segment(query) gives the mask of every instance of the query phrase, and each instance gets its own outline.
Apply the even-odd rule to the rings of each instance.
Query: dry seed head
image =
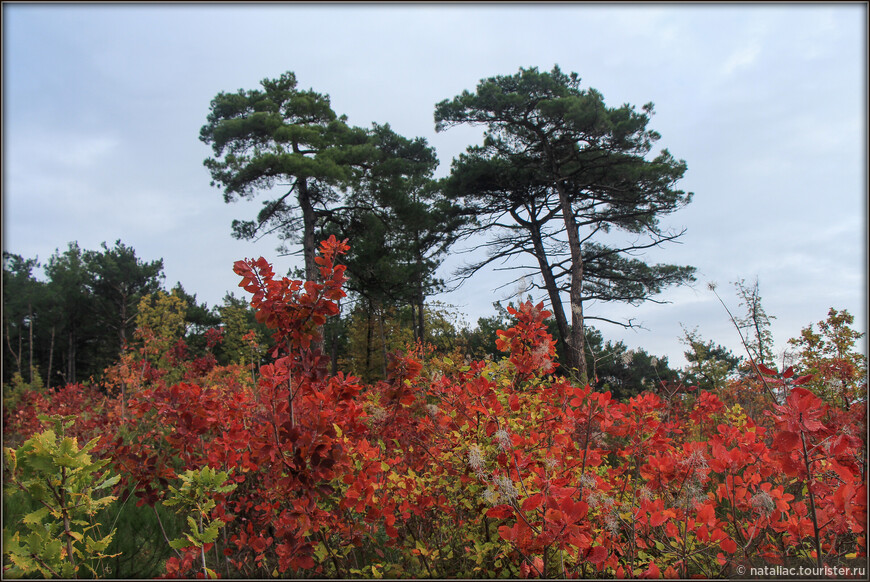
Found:
[[[645,501],[651,500],[653,498],[653,494],[651,490],[647,485],[642,485],[638,491],[638,498]]]
[[[604,519],[606,529],[613,535],[617,535],[620,529],[619,522],[616,516],[611,512],[606,515]]]
[[[492,506],[498,505],[500,501],[500,496],[498,492],[490,488],[487,488],[482,495],[486,503]]]
[[[468,459],[467,461],[470,467],[477,472],[482,471],[484,463],[484,460],[479,446],[475,443],[469,447],[468,455]]]
[[[512,444],[510,436],[508,432],[504,429],[499,429],[494,435],[498,442],[500,448],[505,451],[509,450]]]
[[[591,490],[596,488],[597,484],[596,480],[591,474],[587,473],[583,473],[582,478],[581,476],[580,482],[581,486],[585,489],[589,489]]]
[[[762,490],[757,493],[756,495],[751,498],[751,504],[754,509],[763,515],[769,515],[776,508],[776,504],[772,497],[767,492]]]
[[[504,475],[496,478],[496,482],[500,493],[510,500],[517,499],[518,491],[509,477]]]
[[[374,425],[382,423],[386,420],[387,414],[386,410],[378,406],[373,406],[369,408],[369,413],[370,423]]]

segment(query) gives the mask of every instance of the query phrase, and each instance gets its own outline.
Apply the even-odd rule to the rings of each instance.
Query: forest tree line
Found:
[[[70,243],[65,251],[56,251],[43,266],[38,260],[4,252],[3,287],[3,386],[22,383],[49,388],[79,382],[99,384],[105,370],[117,361],[124,350],[136,349],[143,344],[136,327],[165,328],[161,335],[183,341],[190,353],[202,355],[206,350],[209,330],[221,329],[222,339],[212,350],[219,364],[265,362],[271,347],[271,332],[256,320],[248,301],[227,293],[220,305],[210,307],[185,290],[181,283],[167,290],[161,260],[148,261],[138,257],[133,249],[117,240],[114,246],[103,244],[100,250],[81,249],[77,243]],[[373,312],[363,296],[349,296],[343,314],[327,322],[323,349],[333,357],[334,366],[369,381],[385,378],[388,354],[414,347],[417,312],[408,305],[394,304]],[[503,356],[496,346],[496,330],[509,328],[512,322],[505,306],[495,302],[493,316],[479,318],[475,326],[465,325],[455,307],[432,300],[423,307],[427,348],[459,359]],[[589,363],[604,384],[625,396],[636,393],[642,386],[652,387],[658,380],[677,381],[681,373],[669,368],[666,357],[658,358],[641,350],[630,350],[621,342],[605,341],[598,330],[587,329]],[[260,352],[252,354],[243,336],[254,329]],[[555,335],[555,321],[548,322]],[[45,277],[37,276],[41,266]]]

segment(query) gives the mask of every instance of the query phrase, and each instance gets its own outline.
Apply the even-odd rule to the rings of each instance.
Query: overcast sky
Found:
[[[460,128],[434,133],[434,104],[474,88],[481,79],[533,67],[579,73],[583,87],[599,89],[609,105],[656,103],[651,127],[663,135],[660,144],[689,166],[679,188],[696,193],[693,203],[666,219],[666,225],[688,229],[681,242],[647,255],[650,261],[696,266],[699,283],[659,296],[670,304],[636,307],[590,305],[590,314],[638,321],[646,330],[601,326],[604,336],[684,365],[681,325],[744,354],[726,313],[705,285],[712,280],[733,312],[739,311],[732,281],[758,278],[764,309],[776,318],[772,332],[780,349],[806,325],[825,319],[829,307],[850,310],[860,331],[867,330],[867,4],[713,5],[504,4],[315,5],[38,5],[4,3],[3,9],[3,249],[42,262],[74,240],[85,250],[120,239],[146,261],[163,258],[167,289],[177,282],[213,307],[231,290],[241,296],[231,264],[240,258],[266,256],[282,273],[300,261],[276,256],[277,239],[241,243],[230,236],[231,220],[253,218],[261,201],[226,204],[202,163],[212,152],[197,136],[217,92],[258,88],[260,80],[295,71],[301,88],[329,94],[334,109],[357,127],[386,122],[406,137],[424,136],[437,151],[444,176],[453,158],[480,139],[480,129]],[[517,286],[496,290],[512,274],[489,272],[436,299],[454,305],[469,324],[494,313],[491,302],[508,298]],[[458,253],[444,263],[442,277],[462,264]]]

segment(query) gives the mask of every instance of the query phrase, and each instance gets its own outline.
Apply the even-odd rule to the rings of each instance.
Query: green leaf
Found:
[[[49,514],[50,510],[49,507],[43,507],[24,516],[21,523],[28,524],[36,524],[41,523],[44,518]]]
[[[219,521],[212,522],[202,533],[200,537],[203,543],[213,543],[217,539],[219,532],[220,526],[223,522]]]
[[[85,546],[88,552],[93,553],[99,553],[105,551],[111,542],[115,532],[114,531],[98,541],[88,536]]]
[[[8,447],[4,449],[8,464],[9,464],[9,470],[12,475],[14,475],[16,471],[17,465],[17,460],[16,451],[13,449]]]
[[[170,547],[177,549],[182,549],[189,546],[194,545],[188,539],[182,538],[178,538],[180,539],[173,540],[169,542]]]

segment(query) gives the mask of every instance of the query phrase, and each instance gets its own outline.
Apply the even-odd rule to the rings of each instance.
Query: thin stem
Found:
[[[163,536],[167,544],[171,546],[170,541],[167,535],[163,526],[162,521],[157,511],[156,506],[152,506],[152,510],[153,509]],[[177,549],[173,548],[180,559],[182,556],[181,552]]]
[[[811,465],[807,451],[805,435],[802,430],[800,433],[803,453],[807,475],[807,487],[810,503],[811,516],[814,529],[814,543],[816,550],[816,558],[817,566],[820,570],[822,566],[821,558],[820,538],[820,529],[818,525],[814,495],[812,485],[812,480]]]
[[[778,403],[778,401],[772,390],[768,384],[764,376],[759,369],[756,363],[741,331],[733,315],[716,291],[714,286],[711,284],[709,288],[714,294],[723,306],[736,329],[753,367],[764,386],[774,403]]]

